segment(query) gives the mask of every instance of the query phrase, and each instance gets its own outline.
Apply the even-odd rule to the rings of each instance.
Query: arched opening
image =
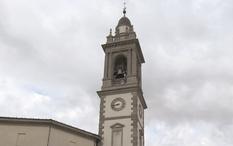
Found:
[[[114,79],[118,79],[125,78],[127,75],[127,58],[123,55],[118,55],[115,59],[113,71],[113,75]]]

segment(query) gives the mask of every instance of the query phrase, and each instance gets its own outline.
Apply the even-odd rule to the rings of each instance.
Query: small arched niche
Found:
[[[113,78],[116,79],[121,79],[126,78],[127,74],[127,58],[123,55],[122,54],[117,56],[116,57],[114,62],[113,73]]]

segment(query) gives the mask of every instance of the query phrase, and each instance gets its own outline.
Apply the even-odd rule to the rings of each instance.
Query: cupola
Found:
[[[123,17],[120,18],[117,25],[115,29],[115,35],[112,35],[112,30],[110,30],[110,34],[107,37],[107,43],[117,42],[120,41],[124,40],[135,39],[136,37],[136,33],[134,31],[133,26],[130,21],[128,17],[126,17],[126,8],[124,8],[123,13],[124,14]]]

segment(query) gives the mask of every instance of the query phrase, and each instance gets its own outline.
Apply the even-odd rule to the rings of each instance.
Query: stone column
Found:
[[[108,65],[108,53],[105,54],[105,59],[104,72],[104,79],[108,78],[108,71],[107,73]]]
[[[109,55],[108,60],[108,79],[111,79],[112,77],[112,52],[110,52],[109,54],[108,52],[108,57]]]
[[[129,49],[128,51],[127,64],[127,72],[128,76],[131,76],[132,74],[132,64],[131,66],[132,62],[132,49]]]

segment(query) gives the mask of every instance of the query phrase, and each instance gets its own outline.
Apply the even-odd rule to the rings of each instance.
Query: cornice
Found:
[[[135,86],[131,87],[133,86],[129,87],[120,88],[112,89],[106,89],[98,91],[97,92],[97,93],[101,99],[102,96],[111,95],[113,95],[122,93],[133,92],[137,92],[140,100],[142,104],[144,109],[148,108],[147,107],[147,105],[143,96],[143,93],[141,88],[137,86]]]
[[[145,61],[141,48],[140,44],[138,39],[127,39],[129,40],[118,41],[110,43],[103,44],[101,45],[105,53],[106,49],[107,48],[116,47],[121,45],[136,44],[137,50],[139,55],[140,61],[141,63],[145,63]]]

